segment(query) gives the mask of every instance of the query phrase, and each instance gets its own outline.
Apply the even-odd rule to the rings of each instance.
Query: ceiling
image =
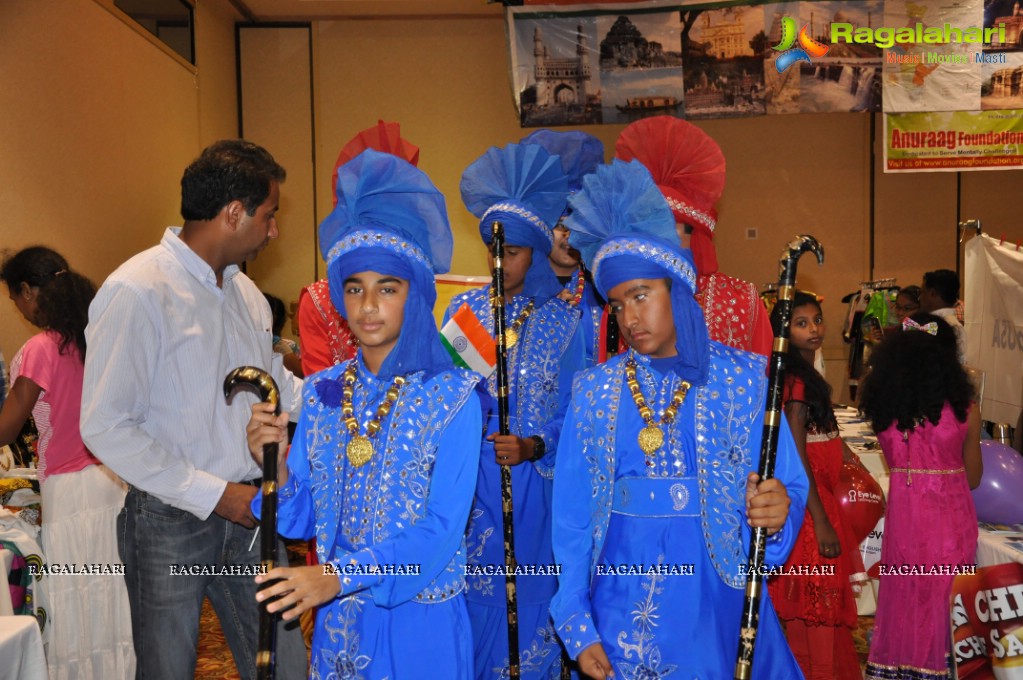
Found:
[[[228,0],[249,21],[265,22],[278,21],[306,21],[350,18],[434,16],[502,16],[502,6],[499,2],[489,4],[484,0]]]

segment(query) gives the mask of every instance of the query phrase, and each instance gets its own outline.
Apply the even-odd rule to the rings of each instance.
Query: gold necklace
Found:
[[[637,379],[635,359],[630,356],[626,361],[625,369],[626,381],[640,415],[646,425],[639,433],[637,439],[640,448],[648,458],[646,462],[648,467],[653,466],[652,455],[664,444],[664,434],[660,426],[671,424],[676,416],[679,409],[684,402],[691,385],[688,381],[683,380],[675,391],[667,408],[661,418],[659,423],[655,423],[652,411],[647,404],[643,396]]]
[[[371,440],[380,430],[382,420],[387,416],[398,397],[402,386],[405,382],[405,376],[396,376],[372,419],[366,425],[366,434],[361,436],[359,424],[354,415],[353,401],[354,388],[357,378],[357,362],[353,360],[343,375],[343,386],[341,407],[343,420],[351,436],[346,448],[346,454],[351,465],[357,468],[368,462],[374,454],[374,448]]]
[[[505,346],[509,349],[515,345],[519,338],[519,330],[534,310],[534,301],[531,299],[527,305],[510,326],[505,328]],[[497,305],[497,298],[491,293],[491,306]]]
[[[576,306],[581,302],[586,281],[582,269],[576,271],[577,280],[575,290],[572,296],[568,302],[569,306]]]

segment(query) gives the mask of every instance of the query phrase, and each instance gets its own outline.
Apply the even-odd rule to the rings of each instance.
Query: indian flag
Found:
[[[486,378],[496,369],[496,343],[470,308],[465,302],[452,316],[441,330],[441,340],[456,365],[476,372]]]

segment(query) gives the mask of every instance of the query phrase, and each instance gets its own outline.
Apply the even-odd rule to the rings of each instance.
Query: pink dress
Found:
[[[951,647],[949,598],[954,575],[947,573],[957,565],[975,565],[978,529],[974,505],[963,465],[963,447],[968,425],[957,420],[951,407],[946,402],[937,425],[927,422],[911,430],[907,436],[893,425],[878,436],[891,473],[881,563],[885,573],[880,576],[878,603],[866,677],[886,680],[907,678],[918,679],[948,678]],[[935,568],[946,570],[946,575],[918,575]]]

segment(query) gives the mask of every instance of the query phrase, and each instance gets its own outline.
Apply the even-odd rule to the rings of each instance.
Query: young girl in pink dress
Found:
[[[889,334],[871,356],[871,371],[863,385],[859,408],[872,423],[889,467],[890,479],[877,608],[866,677],[884,680],[951,678],[950,592],[954,575],[919,575],[936,567],[951,571],[955,566],[975,564],[978,527],[970,489],[979,485],[982,469],[979,441],[980,419],[973,388],[956,355],[956,338],[952,328],[936,316],[920,313],[903,321],[903,331]],[[914,574],[898,573],[912,566]]]
[[[784,626],[787,640],[807,680],[861,680],[862,676],[851,631],[857,624],[857,611],[852,586],[853,579],[866,580],[856,540],[843,516],[834,491],[845,456],[853,457],[843,444],[830,400],[831,387],[813,367],[814,357],[824,338],[824,323],[821,307],[814,295],[798,291],[794,297],[790,330],[790,341],[783,403],[788,422],[811,484],[803,524],[785,567],[813,568],[817,573],[773,576],[768,583],[771,599]],[[781,321],[775,313],[771,321],[777,326]]]
[[[44,638],[47,642],[47,661],[50,680],[114,680],[134,677],[135,666],[130,613],[121,562],[117,552],[116,523],[125,495],[122,482],[93,456],[83,443],[79,430],[88,308],[96,289],[88,279],[70,269],[65,259],[49,248],[37,246],[22,250],[4,261],[0,274],[17,309],[27,321],[43,330],[29,339],[12,359],[10,370],[11,389],[0,413],[0,444],[9,443],[32,414],[39,432],[37,465],[42,497],[42,545],[47,564],[63,573],[47,576],[45,594],[47,617]]]

